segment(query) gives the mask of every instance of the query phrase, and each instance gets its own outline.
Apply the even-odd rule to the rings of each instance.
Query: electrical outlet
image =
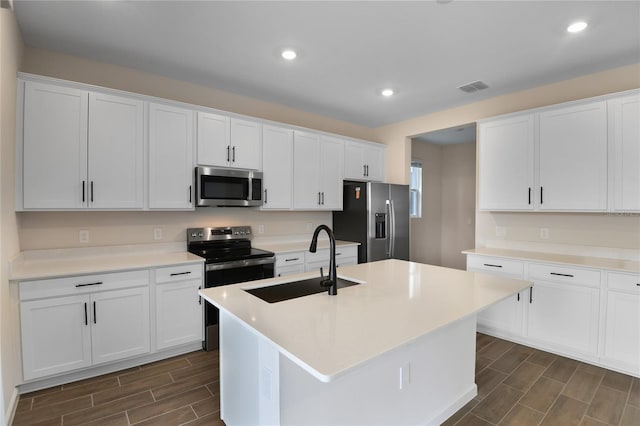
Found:
[[[401,390],[407,388],[407,387],[411,382],[411,372],[410,363],[405,363],[399,370],[399,389]]]
[[[162,229],[160,228],[154,228],[153,235],[154,240],[161,240],[163,236]]]
[[[497,237],[505,237],[507,233],[507,228],[502,226],[496,226],[495,229],[495,233]]]
[[[264,234],[264,232],[265,228],[263,224],[259,224],[258,227],[258,234]]]
[[[79,242],[82,243],[88,243],[89,241],[89,231],[87,230],[80,230],[79,233]]]
[[[540,228],[540,239],[544,239],[545,240],[549,239],[549,229],[547,228]]]

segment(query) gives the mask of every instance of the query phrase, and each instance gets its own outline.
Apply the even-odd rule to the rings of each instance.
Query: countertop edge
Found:
[[[632,273],[640,273],[640,262],[631,260],[586,256],[581,256],[568,254],[528,251],[511,249],[481,248],[465,249],[461,253],[468,255],[473,255],[499,257],[517,260],[528,261],[563,264],[578,267],[601,269],[609,271]]]

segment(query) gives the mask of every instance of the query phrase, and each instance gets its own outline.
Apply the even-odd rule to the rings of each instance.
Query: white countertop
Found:
[[[618,271],[640,273],[640,262],[628,260],[597,257],[580,256],[542,252],[537,252],[492,248],[477,248],[462,251],[465,254],[484,255],[528,261],[538,261],[563,264],[582,267],[588,267]]]
[[[155,245],[153,246],[127,246],[93,247],[82,249],[39,250],[24,252],[11,262],[9,281],[21,281],[52,278],[68,276],[111,272],[125,270],[142,269],[192,263],[204,262],[204,259],[185,251],[177,250],[175,245],[166,246]]]
[[[412,341],[417,338],[477,312],[530,286],[529,282],[397,260],[387,260],[377,262],[341,267],[338,276],[365,283],[338,290],[338,296],[329,296],[326,292],[271,304],[245,292],[242,288],[254,288],[291,281],[291,276],[205,289],[200,292],[205,299],[240,320],[275,344],[282,353],[321,381],[327,382],[380,355]],[[297,274],[296,279],[314,277],[317,273]]]
[[[311,238],[306,240],[282,242],[256,241],[252,243],[256,248],[271,251],[277,254],[280,254],[293,252],[308,251],[310,246]],[[340,247],[359,246],[359,243],[355,242],[336,240],[336,248]],[[328,239],[318,239],[317,249],[322,249],[329,248],[330,244]]]

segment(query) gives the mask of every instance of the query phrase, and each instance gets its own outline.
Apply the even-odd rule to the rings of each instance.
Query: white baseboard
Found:
[[[4,426],[8,426],[12,425],[15,415],[19,399],[19,395],[18,388],[14,387],[8,407],[8,411],[4,413],[5,415],[6,422]]]

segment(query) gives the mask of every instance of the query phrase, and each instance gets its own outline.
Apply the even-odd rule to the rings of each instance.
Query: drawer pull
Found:
[[[174,276],[187,275],[191,273],[191,271],[186,271],[188,272],[171,273],[170,276]]]
[[[202,298],[200,295],[198,298],[198,302],[201,306],[202,302]],[[200,286],[199,285],[198,290],[201,290],[202,288],[202,286]]]
[[[97,323],[96,310],[96,303],[94,300],[93,305],[93,321],[95,325]]]
[[[635,285],[640,287],[640,283],[635,283],[637,284]]]
[[[533,299],[532,295],[533,287],[529,287],[529,303],[531,304]]]
[[[94,283],[76,284],[75,286],[76,288],[89,286],[100,285],[104,283],[102,282],[94,282]]]
[[[85,326],[88,325],[88,317],[87,304],[85,301],[84,306],[84,312]]]
[[[485,263],[482,265],[489,267],[502,268],[502,265],[490,264]]]
[[[285,259],[285,262],[296,261],[300,260],[300,258],[296,257],[297,258],[293,258]]]
[[[573,278],[575,276],[571,274],[567,274],[551,272],[550,275],[561,276],[565,277],[569,277]]]
[[[342,253],[336,253],[336,256],[338,256],[342,255]]]

